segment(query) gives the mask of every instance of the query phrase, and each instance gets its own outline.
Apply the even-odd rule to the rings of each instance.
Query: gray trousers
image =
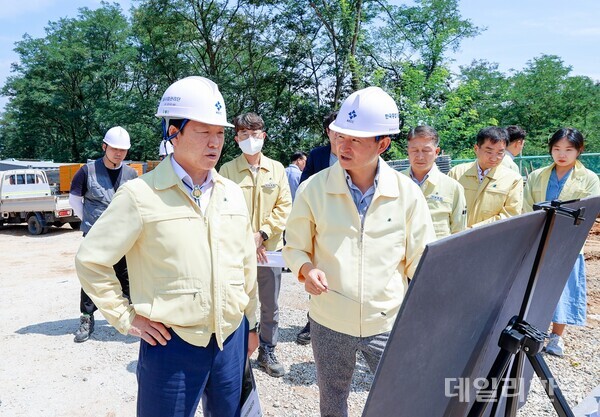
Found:
[[[390,334],[389,332],[367,337],[356,337],[334,331],[310,319],[312,348],[316,367],[317,381],[320,394],[320,409],[321,417],[348,417],[348,411],[347,399],[349,395],[353,374],[356,364],[356,355],[359,350],[364,357],[371,371],[375,373]]]
[[[274,349],[278,342],[279,306],[278,300],[281,286],[282,268],[258,267],[257,277],[258,285],[258,295],[260,303],[260,329],[259,334],[260,342],[260,346],[268,350]]]

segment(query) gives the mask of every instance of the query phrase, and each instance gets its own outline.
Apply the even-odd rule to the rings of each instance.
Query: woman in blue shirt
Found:
[[[523,212],[532,211],[534,203],[559,199],[564,201],[600,195],[600,182],[597,175],[586,168],[578,159],[584,148],[584,137],[579,131],[573,128],[561,128],[550,138],[548,146],[554,162],[550,166],[533,171],[528,178],[524,193]],[[562,357],[564,353],[564,342],[562,336],[567,324],[581,326],[585,325],[586,315],[586,288],[585,265],[583,252],[580,252],[562,294],[554,314],[550,339],[545,349],[547,353]]]

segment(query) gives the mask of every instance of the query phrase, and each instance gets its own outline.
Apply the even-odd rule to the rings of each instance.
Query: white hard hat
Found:
[[[207,78],[196,76],[190,76],[177,81],[168,87],[163,95],[157,110],[156,116],[165,118],[168,126],[168,119],[188,119],[213,125],[222,126],[233,127],[233,125],[227,122],[225,103],[217,85]]]
[[[120,149],[128,150],[130,147],[130,137],[127,131],[123,127],[117,126],[108,130],[105,135],[103,141],[105,143],[113,148]]]
[[[172,153],[173,153],[173,146],[170,141],[162,140],[159,146],[159,156],[166,156]]]
[[[370,87],[357,91],[352,94],[343,102],[336,118],[328,127],[332,131],[351,136],[362,137],[384,136],[399,133],[399,114],[397,105],[390,95],[378,87]]]

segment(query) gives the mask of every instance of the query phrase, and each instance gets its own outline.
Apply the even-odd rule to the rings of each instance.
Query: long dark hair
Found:
[[[584,138],[582,134],[577,129],[573,128],[561,128],[553,134],[550,138],[548,142],[548,148],[550,153],[552,152],[552,148],[556,143],[564,138],[572,145],[581,153],[584,147]]]

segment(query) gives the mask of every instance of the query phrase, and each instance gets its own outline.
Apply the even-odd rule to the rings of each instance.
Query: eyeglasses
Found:
[[[261,130],[256,130],[252,131],[246,130],[241,130],[236,133],[237,136],[241,139],[247,139],[252,136],[255,137],[259,137],[264,132]]]
[[[495,156],[496,157],[500,159],[504,157],[505,153],[505,151],[494,152],[487,150],[485,150],[484,153],[486,157],[490,158]]]

